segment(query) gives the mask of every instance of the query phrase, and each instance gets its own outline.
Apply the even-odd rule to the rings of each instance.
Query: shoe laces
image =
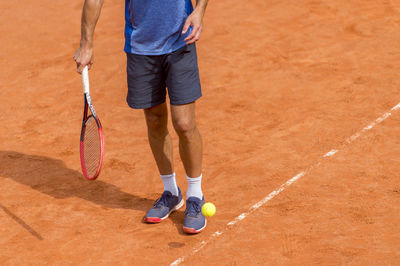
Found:
[[[167,206],[168,208],[170,200],[172,198],[172,194],[170,193],[168,193],[164,192],[161,197],[154,202],[154,207],[158,208],[162,206]]]
[[[185,214],[191,216],[197,216],[197,214],[201,212],[201,209],[200,202],[196,201],[188,200],[187,203],[187,207],[185,211]]]

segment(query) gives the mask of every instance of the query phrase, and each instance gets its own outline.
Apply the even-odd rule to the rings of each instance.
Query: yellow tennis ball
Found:
[[[206,217],[210,217],[214,215],[216,211],[216,208],[214,204],[210,202],[205,203],[202,207],[202,214]]]

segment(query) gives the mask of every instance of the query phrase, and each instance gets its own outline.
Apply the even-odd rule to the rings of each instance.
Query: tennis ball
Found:
[[[214,204],[210,202],[205,203],[202,207],[202,214],[206,217],[210,217],[214,215],[216,211],[216,208]]]

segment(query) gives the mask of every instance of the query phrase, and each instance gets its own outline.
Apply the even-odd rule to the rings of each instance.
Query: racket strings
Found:
[[[94,177],[100,165],[101,155],[101,144],[99,130],[96,121],[92,116],[87,120],[86,125],[84,136],[84,160],[86,171],[89,177]]]

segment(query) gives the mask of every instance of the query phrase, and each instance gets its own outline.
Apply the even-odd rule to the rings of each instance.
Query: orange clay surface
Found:
[[[8,265],[68,265],[169,264],[184,255],[184,264],[273,265],[343,264],[358,265],[400,265],[400,110],[350,144],[344,141],[400,102],[400,0],[339,0],[335,1],[295,0],[210,1],[205,20],[205,29],[198,47],[200,69],[204,96],[197,104],[198,123],[204,139],[204,190],[206,198],[218,207],[203,233],[192,237],[182,232],[183,208],[159,225],[144,224],[141,219],[163,189],[147,141],[146,130],[142,111],[132,110],[125,103],[126,88],[125,57],[123,52],[124,2],[114,0],[106,1],[96,30],[95,63],[90,73],[93,101],[104,127],[106,155],[103,170],[98,180],[89,183],[80,173],[79,140],[83,102],[80,76],[76,74],[72,57],[79,43],[82,1],[0,1],[0,265]],[[318,162],[304,177],[231,228],[227,224],[289,179]],[[184,171],[177,155],[177,136],[173,133],[177,180],[185,194],[186,186]],[[334,157],[321,158],[330,149],[340,149]],[[203,240],[207,243],[198,253],[191,253]],[[220,237],[209,239],[215,231],[224,231]]]

